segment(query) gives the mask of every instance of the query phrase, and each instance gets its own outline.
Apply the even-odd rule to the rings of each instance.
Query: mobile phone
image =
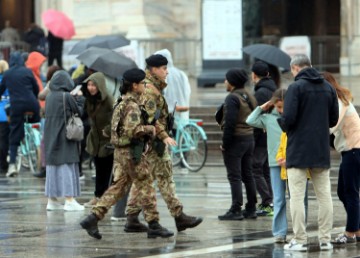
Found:
[[[82,87],[82,85],[78,85],[69,93],[72,95],[76,95],[78,92]]]

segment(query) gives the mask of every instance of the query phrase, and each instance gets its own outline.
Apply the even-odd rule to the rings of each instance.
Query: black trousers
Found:
[[[239,210],[243,205],[243,198],[242,183],[244,183],[246,192],[247,202],[245,206],[246,210],[252,211],[256,210],[256,205],[257,201],[255,184],[252,172],[252,164],[254,145],[254,139],[248,140],[237,139],[235,136],[233,143],[230,148],[223,151],[223,157],[227,172],[227,177],[230,184],[232,199],[232,203],[231,210]]]
[[[0,172],[4,172],[7,171],[8,167],[7,157],[9,152],[9,135],[10,131],[8,122],[0,122]]]
[[[113,163],[113,159],[114,159],[113,155],[108,155],[110,156],[102,157],[97,157],[99,156],[94,157],[94,161],[96,174],[95,187],[95,191],[94,193],[95,197],[101,197],[105,191],[106,191],[109,186],[109,181],[112,173]]]
[[[258,192],[261,197],[263,206],[264,205],[268,205],[272,203],[273,201],[272,194],[272,190],[270,176],[270,170],[268,166],[268,156],[267,149],[268,148],[264,147],[255,146],[253,158],[253,174],[256,186],[256,188]]]
[[[54,60],[56,60],[58,66],[62,68],[62,53],[50,53],[49,51],[48,58],[48,66],[54,65],[53,64]]]

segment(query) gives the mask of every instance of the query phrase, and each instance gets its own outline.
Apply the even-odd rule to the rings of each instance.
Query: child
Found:
[[[275,243],[286,243],[286,238],[288,225],[286,216],[285,181],[281,180],[280,173],[281,168],[276,160],[276,155],[278,151],[280,136],[282,131],[276,120],[280,117],[283,110],[283,101],[286,90],[284,89],[279,89],[274,92],[271,100],[255,108],[253,112],[247,117],[246,123],[252,126],[263,129],[267,131],[267,135],[268,157],[270,170],[271,182],[273,194],[274,213],[272,227],[272,231]]]

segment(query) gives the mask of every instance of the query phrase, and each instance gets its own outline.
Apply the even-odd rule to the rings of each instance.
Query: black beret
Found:
[[[146,75],[144,71],[140,69],[136,68],[132,68],[124,72],[123,77],[124,80],[129,82],[132,83],[138,83],[142,81],[145,77]]]
[[[268,66],[265,62],[261,61],[256,61],[252,67],[252,72],[253,72],[257,75],[263,77],[268,76],[269,71],[269,67]]]
[[[155,54],[150,56],[145,60],[147,65],[151,67],[158,67],[169,64],[168,63],[168,60],[163,55],[157,54]]]
[[[226,74],[226,78],[227,80],[232,86],[237,87],[243,87],[248,79],[248,76],[246,72],[242,69],[233,68],[233,69],[228,70],[228,71]]]

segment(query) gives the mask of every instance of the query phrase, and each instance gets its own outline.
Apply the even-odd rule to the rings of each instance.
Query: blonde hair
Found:
[[[8,63],[4,60],[0,60],[0,74],[4,73],[5,71],[9,69],[9,67]]]

